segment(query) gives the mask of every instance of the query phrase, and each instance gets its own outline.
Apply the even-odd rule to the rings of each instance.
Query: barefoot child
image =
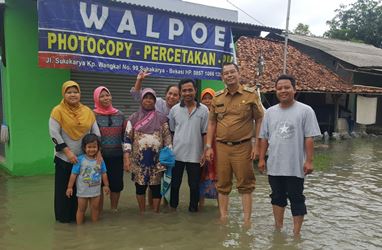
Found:
[[[85,154],[78,156],[78,163],[73,166],[66,193],[67,197],[71,197],[73,194],[73,186],[76,181],[76,183],[78,202],[78,207],[76,215],[76,221],[78,225],[83,223],[86,210],[89,202],[91,207],[91,217],[93,222],[98,220],[99,216],[99,208],[101,189],[101,177],[104,184],[103,189],[106,195],[110,193],[109,184],[106,172],[106,167],[103,160],[100,165],[96,160],[100,147],[100,142],[98,137],[94,134],[87,134],[82,141],[82,148]]]

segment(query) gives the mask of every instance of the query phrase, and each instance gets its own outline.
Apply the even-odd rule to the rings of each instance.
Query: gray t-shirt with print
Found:
[[[305,159],[305,152],[304,139],[307,137],[313,137],[321,134],[315,114],[311,107],[302,103],[295,101],[293,105],[287,108],[281,108],[279,104],[273,106],[267,109],[262,123],[259,137],[268,140],[269,146],[268,150],[267,171],[267,175],[278,176],[294,176],[304,178],[303,166]]]
[[[104,161],[99,165],[95,159],[88,159],[85,155],[81,155],[77,157],[78,163],[74,165],[73,164],[72,173],[77,175],[76,183],[77,193],[76,192],[77,197],[82,197],[86,198],[99,196],[101,193],[101,188],[102,174],[106,173],[106,167]]]

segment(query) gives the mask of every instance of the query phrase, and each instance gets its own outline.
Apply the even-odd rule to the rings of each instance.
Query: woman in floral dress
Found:
[[[136,196],[139,207],[140,213],[145,212],[145,194],[148,186],[152,192],[153,200],[153,207],[155,212],[159,212],[160,203],[161,199],[160,186],[164,168],[159,163],[159,153],[162,148],[166,146],[171,146],[171,136],[168,125],[166,116],[155,110],[156,95],[154,90],[147,88],[142,91],[141,105],[140,110],[136,112],[129,117],[125,133],[124,144],[124,167],[126,171],[132,171],[132,179],[135,183],[136,189]]]

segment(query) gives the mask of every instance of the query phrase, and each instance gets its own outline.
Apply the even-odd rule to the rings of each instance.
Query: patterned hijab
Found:
[[[93,94],[94,104],[95,108],[93,110],[95,113],[103,115],[110,115],[118,113],[118,109],[115,109],[112,105],[112,104],[108,107],[106,108],[101,105],[99,100],[101,92],[104,90],[108,93],[111,94],[109,90],[105,87],[103,86],[99,86],[99,87],[95,89]]]
[[[148,94],[152,94],[156,100],[156,94],[154,90],[150,88],[146,88],[142,91],[141,98],[141,105],[140,109],[129,117],[129,120],[131,124],[135,131],[138,131],[147,134],[152,134],[156,131],[159,131],[163,123],[167,122],[167,117],[161,113],[155,110],[155,106],[153,110],[147,110],[143,108],[142,104],[144,97]]]
[[[72,87],[76,87],[80,93],[80,87],[76,82],[72,81],[68,81],[63,84],[62,89],[62,94],[63,98],[59,105],[54,107],[51,113],[51,117],[57,121],[68,136],[73,140],[78,140],[82,138],[84,134],[90,130],[92,126],[95,121],[95,116],[91,109],[84,105],[80,103],[74,106],[72,106],[65,102],[64,96],[68,88]]]

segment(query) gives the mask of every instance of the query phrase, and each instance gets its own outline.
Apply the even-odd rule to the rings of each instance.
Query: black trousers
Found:
[[[144,195],[146,194],[147,186],[149,186],[150,189],[152,193],[152,198],[156,199],[160,199],[162,197],[160,192],[161,186],[160,184],[158,185],[140,185],[136,183],[135,182],[136,191],[136,195]]]
[[[115,192],[117,193],[122,191],[124,187],[123,178],[124,173],[123,166],[123,156],[109,157],[104,156],[103,158],[107,169],[107,174],[109,182],[109,187],[111,192]]]
[[[271,187],[272,192],[270,196],[272,205],[276,205],[280,207],[284,207],[287,206],[287,200],[289,197],[291,208],[292,216],[302,216],[308,213],[305,204],[305,196],[303,195],[304,185],[304,178],[301,178],[293,176],[274,176],[268,175],[268,181]]]
[[[176,161],[175,166],[172,170],[171,190],[170,201],[170,206],[173,208],[177,208],[179,203],[179,192],[182,181],[184,171],[185,167],[187,172],[188,178],[188,185],[190,190],[190,194],[189,211],[198,211],[199,195],[199,187],[201,172],[200,163],[192,163],[186,162]]]
[[[61,159],[56,156],[54,160],[55,164],[55,185],[54,204],[55,216],[56,220],[62,223],[68,223],[76,221],[77,202],[76,191],[75,184],[73,190],[73,195],[70,199],[66,195],[66,191],[69,180],[71,173],[72,168],[72,164]]]

